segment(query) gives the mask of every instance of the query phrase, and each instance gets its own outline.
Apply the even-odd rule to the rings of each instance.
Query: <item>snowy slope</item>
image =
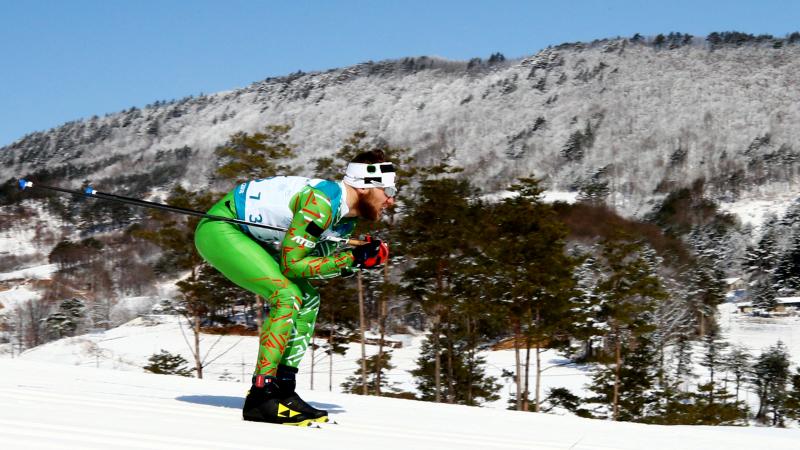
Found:
[[[114,329],[54,341],[28,350],[18,357],[30,361],[134,372],[141,372],[149,357],[163,349],[182,356],[188,361],[194,361],[185,339],[192,339],[186,324],[177,316],[151,315],[141,317]],[[755,357],[780,339],[786,346],[792,362],[792,368],[800,364],[800,317],[760,318],[735,313],[735,304],[727,303],[720,306],[718,319],[727,342],[744,347]],[[224,379],[239,382],[244,390],[253,370],[258,344],[256,336],[216,336],[203,334],[201,338],[202,353],[215,360],[204,369],[205,378],[212,380]],[[591,371],[586,366],[570,364],[555,351],[547,351],[542,356],[543,367],[547,368],[542,374],[542,396],[551,388],[563,387],[580,396],[589,395],[586,386],[591,380]],[[360,344],[350,343],[346,355],[335,355],[332,363],[324,352],[316,352],[313,387],[315,392],[329,391],[329,372],[332,368],[332,392],[342,392],[341,384],[359,369]],[[394,336],[403,343],[403,347],[392,350],[391,362],[395,367],[385,375],[392,386],[406,392],[416,392],[415,378],[408,372],[414,368],[424,339],[424,334]],[[512,380],[501,376],[503,371],[513,372],[515,367],[513,350],[482,352],[486,360],[486,375],[495,377],[501,383],[500,399],[483,406],[504,410],[516,388]],[[301,363],[297,386],[304,389],[312,389],[311,351]],[[698,363],[703,352],[702,345],[697,343],[694,350],[696,376],[686,388],[707,381],[707,371]],[[748,390],[743,390],[742,397],[754,410],[758,405],[757,397]],[[366,345],[367,356],[377,353],[377,346]],[[532,370],[530,381],[532,387],[535,375]],[[318,344],[324,347],[328,344],[319,339]]]
[[[244,395],[242,384],[49,364],[20,360],[1,359],[0,367],[0,448],[7,449],[243,449],[463,449],[467,448],[538,449],[724,449],[728,450],[766,448],[773,450],[797,448],[800,430],[761,428],[654,426],[451,405],[439,405],[414,401],[316,392],[301,392],[318,407],[327,408],[339,423],[318,430],[242,422],[239,409]]]
[[[185,322],[177,316],[152,315],[137,319],[113,329],[55,341],[27,350],[21,355],[21,359],[70,365],[140,372],[150,356],[164,349],[174,354],[179,354],[189,361],[194,361],[184,336],[191,341],[191,334]],[[204,369],[205,378],[216,380],[222,376],[246,384],[254,368],[259,340],[254,336],[224,336],[214,345],[219,337],[205,334],[201,338],[201,353],[209,352],[209,360],[219,357]],[[416,386],[409,370],[415,369],[424,334],[396,336],[404,343],[401,348],[393,349],[391,363],[396,367],[388,372],[386,379],[395,387],[404,391],[416,392]],[[502,398],[490,405],[502,409],[506,408],[508,397],[516,389],[510,379],[501,379],[502,370],[514,371],[514,350],[485,352],[487,363],[487,375],[497,377],[503,386],[499,393]],[[589,374],[580,367],[562,366],[552,368],[543,373],[543,389],[550,387],[566,387],[576,394],[584,394],[584,386],[589,380]],[[333,392],[341,392],[340,385],[357,371],[361,345],[352,342],[345,356],[333,355]],[[330,363],[329,358],[321,352],[316,352],[314,381],[314,389],[328,391]],[[301,388],[311,388],[311,352],[309,351],[301,363],[298,384]],[[543,363],[546,367],[564,362],[554,351],[543,354]],[[367,355],[377,354],[377,346],[366,345]],[[319,345],[327,345],[320,340]]]

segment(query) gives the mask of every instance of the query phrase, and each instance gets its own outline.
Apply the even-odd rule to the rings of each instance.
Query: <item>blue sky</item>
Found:
[[[267,77],[347,66],[364,61],[426,55],[465,60],[500,52],[510,58],[532,54],[549,45],[617,36],[648,35],[678,31],[704,36],[713,31],[734,31],[781,36],[800,29],[800,2],[788,0],[736,1],[673,0],[662,2],[623,0],[478,1],[356,0],[281,1],[129,0],[42,0],[10,1],[0,1],[0,146],[7,145],[30,132],[49,129],[65,122],[169,99],[242,87]]]

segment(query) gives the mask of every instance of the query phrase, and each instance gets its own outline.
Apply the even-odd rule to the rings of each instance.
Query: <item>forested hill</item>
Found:
[[[61,183],[75,185],[86,180],[115,179],[148,172],[147,183],[135,188],[141,190],[180,181],[191,187],[204,186],[217,163],[213,150],[237,131],[254,132],[272,124],[289,124],[291,141],[298,145],[296,165],[302,173],[312,173],[311,158],[332,154],[356,130],[396,147],[408,147],[421,165],[450,157],[450,164],[465,167],[464,174],[489,191],[505,188],[515,177],[533,175],[542,178],[548,189],[578,191],[605,201],[624,215],[643,216],[666,194],[704,179],[703,194],[716,201],[733,201],[739,198],[768,198],[797,189],[800,137],[795,133],[800,114],[800,33],[779,38],[730,32],[698,37],[677,33],[647,37],[637,36],[555,46],[517,60],[499,55],[463,62],[424,57],[365,63],[346,68],[267,79],[238,90],[150,104],[33,133],[0,150],[0,179],[47,172]]]

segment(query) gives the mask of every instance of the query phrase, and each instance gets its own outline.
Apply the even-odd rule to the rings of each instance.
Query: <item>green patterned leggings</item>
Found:
[[[270,306],[269,319],[264,321],[260,334],[260,342],[255,374],[274,376],[279,364],[297,368],[310,342],[320,304],[320,296],[306,279],[288,279],[282,273],[277,260],[252,238],[243,232],[238,225],[225,222],[203,219],[196,229],[195,244],[202,257],[238,286],[262,296]],[[209,214],[226,217],[235,218],[233,197],[230,193],[209,210]]]

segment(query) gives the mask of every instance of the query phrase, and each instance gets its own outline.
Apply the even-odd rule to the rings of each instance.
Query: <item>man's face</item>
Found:
[[[383,210],[393,205],[394,203],[394,198],[386,196],[382,188],[367,188],[365,193],[359,196],[358,206],[358,210],[361,217],[368,220],[377,221],[380,217]]]

